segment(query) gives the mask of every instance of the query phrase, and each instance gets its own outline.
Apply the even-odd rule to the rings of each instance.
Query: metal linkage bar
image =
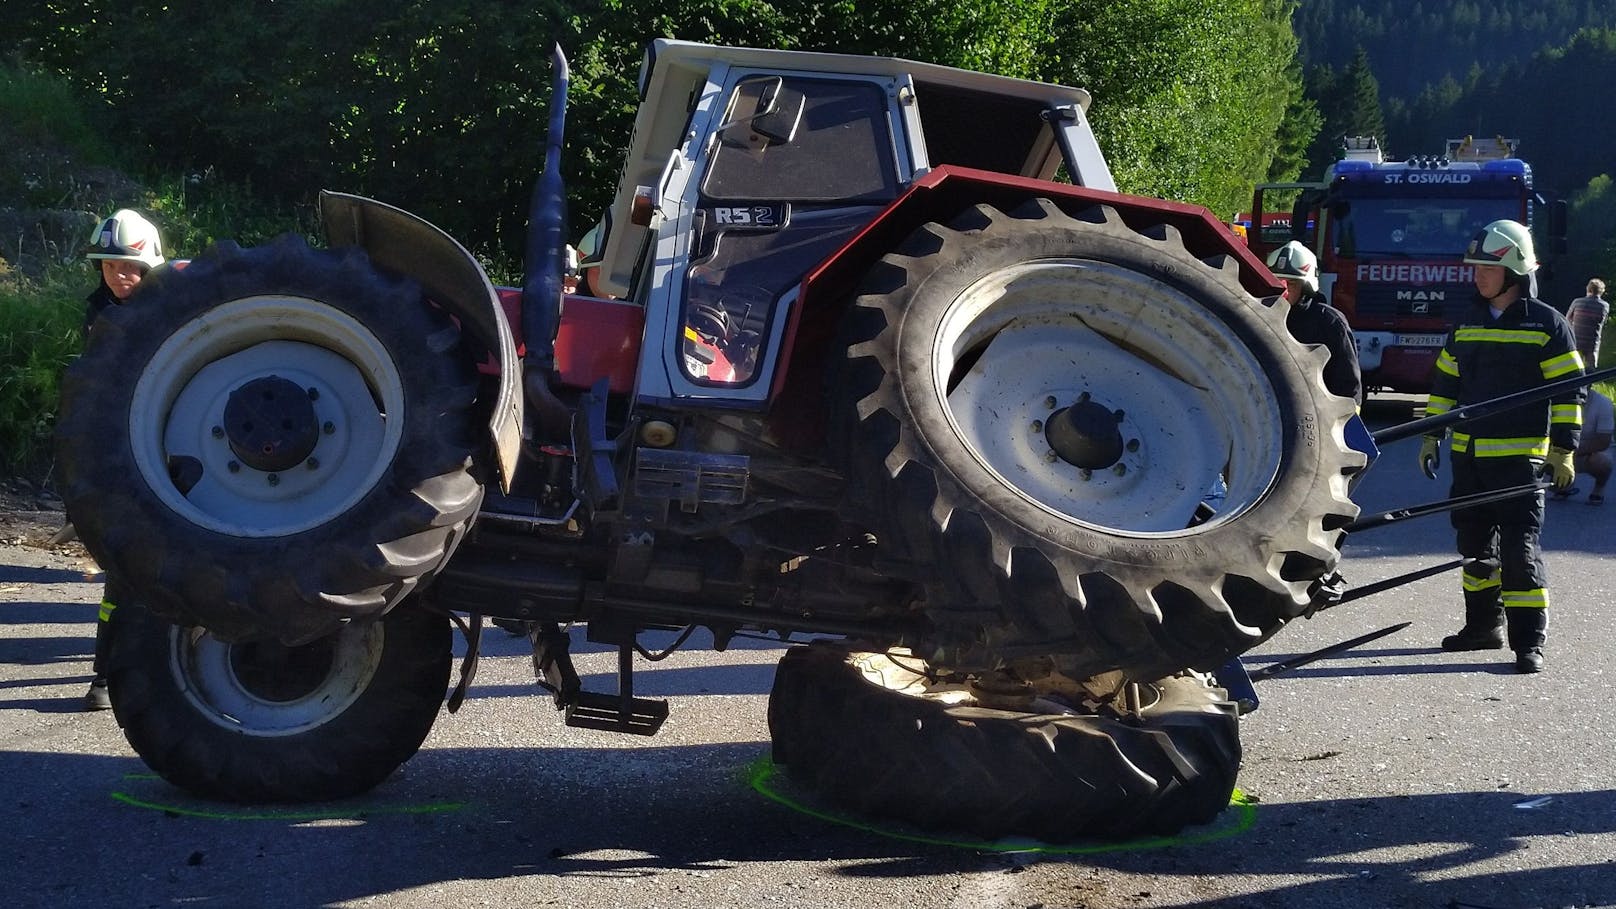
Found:
[[[1360,518],[1344,528],[1349,534],[1388,525],[1409,519],[1503,500],[1533,493],[1549,488],[1552,484],[1544,480],[1500,489],[1474,493],[1448,499],[1394,509]]]
[[[1418,435],[1428,434],[1465,420],[1483,417],[1548,398],[1569,390],[1607,379],[1616,378],[1616,366],[1612,366],[1557,381],[1487,401],[1459,406],[1450,411],[1385,428],[1372,434],[1376,444],[1381,445]]]
[[[1271,664],[1249,672],[1249,676],[1252,681],[1260,681],[1342,652],[1400,631],[1410,626],[1412,622],[1405,622],[1344,641],[1316,651]]]
[[[1459,558],[1437,565],[1407,573],[1352,589],[1327,606],[1331,607],[1363,598],[1458,568],[1461,568],[1475,560],[1468,558]]]

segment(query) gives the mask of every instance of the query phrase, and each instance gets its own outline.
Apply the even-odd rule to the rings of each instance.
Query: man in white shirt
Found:
[[[1589,388],[1583,410],[1583,427],[1580,443],[1574,454],[1574,467],[1579,474],[1586,473],[1595,481],[1587,501],[1591,505],[1603,504],[1605,487],[1613,472],[1613,461],[1611,449],[1613,430],[1616,426],[1616,416],[1611,399],[1596,389]],[[1562,493],[1555,493],[1555,498],[1564,499],[1577,492],[1574,488]]]

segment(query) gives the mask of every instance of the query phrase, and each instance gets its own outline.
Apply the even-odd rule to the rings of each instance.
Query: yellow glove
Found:
[[[1430,479],[1436,479],[1436,471],[1440,464],[1440,436],[1423,436],[1419,462],[1422,470],[1426,477]]]
[[[1562,491],[1569,489],[1575,480],[1576,473],[1573,460],[1573,451],[1557,447],[1550,447],[1545,463],[1552,468],[1554,489]]]

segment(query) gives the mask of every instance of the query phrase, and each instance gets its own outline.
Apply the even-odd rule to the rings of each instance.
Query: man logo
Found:
[[[1396,300],[1401,303],[1409,303],[1410,313],[1417,315],[1429,314],[1432,301],[1445,301],[1446,291],[1408,290],[1401,290],[1396,292]]]

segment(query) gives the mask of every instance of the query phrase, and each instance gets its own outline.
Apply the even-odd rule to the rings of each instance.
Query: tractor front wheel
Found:
[[[140,602],[176,623],[200,625],[227,639],[274,638],[293,644],[316,640],[350,621],[378,617],[428,581],[450,557],[478,512],[484,490],[472,471],[476,437],[476,373],[452,319],[424,298],[416,283],[378,271],[361,249],[313,250],[297,237],[253,249],[220,243],[183,269],[159,269],[145,279],[129,305],[110,307],[94,325],[85,353],[64,375],[56,445],[63,500],[88,549],[102,567],[134,588]]]
[[[407,602],[380,620],[353,624],[313,642],[291,647],[272,640],[229,644],[201,628],[174,625],[138,606],[124,605],[114,615],[114,643],[109,659],[109,687],[115,715],[130,744],[148,766],[173,785],[207,798],[236,802],[311,802],[356,795],[375,787],[416,752],[432,726],[447,687],[452,656],[450,621]]]

